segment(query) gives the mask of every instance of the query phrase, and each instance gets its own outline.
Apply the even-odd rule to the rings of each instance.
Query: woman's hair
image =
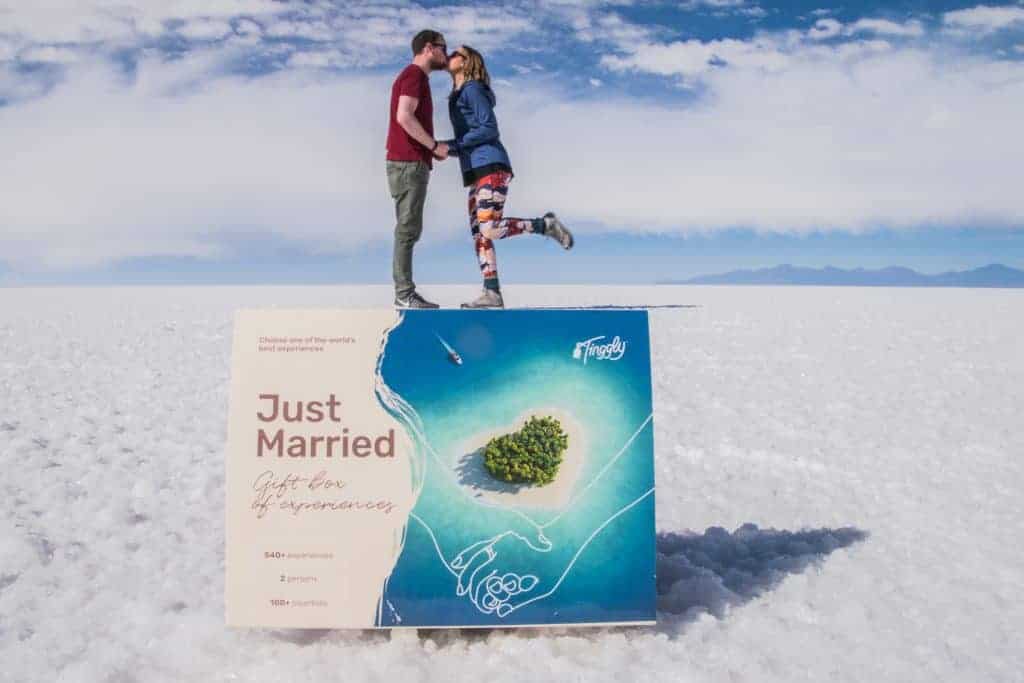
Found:
[[[490,77],[485,64],[483,57],[478,51],[467,45],[462,45],[457,49],[465,55],[464,60],[463,73],[466,81],[473,80],[477,80],[485,85],[490,86]]]

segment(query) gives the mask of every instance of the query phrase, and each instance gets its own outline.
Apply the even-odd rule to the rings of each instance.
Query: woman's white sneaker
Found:
[[[464,303],[460,307],[470,309],[491,308],[504,308],[503,300],[501,292],[485,288],[480,296],[472,301]]]

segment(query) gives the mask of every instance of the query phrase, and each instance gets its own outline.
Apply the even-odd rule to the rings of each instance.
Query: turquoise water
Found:
[[[388,339],[380,369],[385,404],[406,426],[417,445],[420,493],[407,529],[404,549],[388,582],[380,616],[380,625],[496,625],[653,620],[655,605],[654,562],[653,434],[647,316],[645,311],[407,311]],[[468,437],[492,430],[509,428],[519,416],[552,407],[570,414],[586,433],[585,459],[570,502],[560,509],[534,509],[501,505],[475,497],[459,480]],[[601,336],[600,345],[618,336],[626,345],[618,359],[573,358],[576,343]],[[463,358],[461,367],[452,362],[437,336],[447,341]]]

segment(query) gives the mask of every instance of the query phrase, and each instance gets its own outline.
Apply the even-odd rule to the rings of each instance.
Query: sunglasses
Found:
[[[450,60],[455,58],[458,57],[465,59],[466,55],[457,51],[455,51],[448,55],[448,59]]]

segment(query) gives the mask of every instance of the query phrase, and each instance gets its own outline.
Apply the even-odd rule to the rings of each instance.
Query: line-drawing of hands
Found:
[[[494,537],[474,543],[459,553],[449,565],[457,577],[457,595],[467,597],[478,610],[486,614],[496,613],[500,617],[505,617],[527,598],[541,581],[536,575],[509,571],[500,572],[495,560],[527,551],[546,552],[550,549],[550,541],[545,551],[534,547],[526,537],[511,531],[507,531]],[[541,532],[540,538],[547,541]]]
[[[557,590],[583,552],[594,538],[619,517],[650,497],[654,492],[653,487],[603,521],[576,549],[572,556],[556,553],[553,546],[544,534],[542,528],[537,529],[538,537],[549,545],[542,551],[530,544],[527,538],[513,531],[507,531],[469,546],[459,553],[447,567],[457,578],[457,596],[467,596],[477,609],[484,613],[494,613],[503,618],[525,605],[547,598]],[[550,572],[557,565],[559,575],[540,575],[533,573],[546,569]],[[528,568],[510,572],[507,567],[518,568],[524,565]]]

